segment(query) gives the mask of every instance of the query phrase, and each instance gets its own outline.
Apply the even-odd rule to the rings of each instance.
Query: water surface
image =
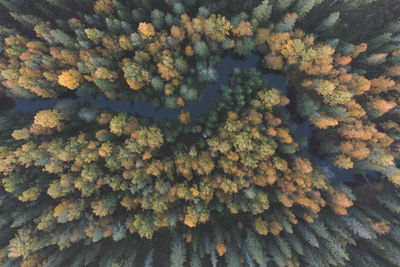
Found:
[[[234,68],[248,68],[255,67],[259,60],[259,56],[252,54],[243,59],[235,59],[230,56],[223,57],[217,66],[218,80],[206,86],[199,98],[196,101],[185,104],[184,110],[189,111],[193,119],[205,113],[211,108],[211,101],[219,96],[219,88],[228,83],[230,75]],[[111,100],[103,96],[98,98],[90,97],[79,97],[72,100],[76,103],[82,104],[87,103],[97,108],[109,108],[116,111],[152,118],[156,120],[169,120],[176,121],[181,110],[174,110],[163,107],[156,109],[150,101],[135,101],[132,103],[122,100]],[[9,111],[12,112],[21,111],[25,113],[39,110],[45,108],[50,108],[63,99],[47,99],[37,100],[17,99],[15,107]],[[267,80],[269,87],[274,87],[281,90],[284,95],[286,91],[287,78],[284,75],[270,74],[263,74],[261,78]]]
[[[185,105],[184,110],[189,111],[193,119],[205,113],[211,108],[212,101],[219,96],[221,86],[228,83],[230,75],[234,68],[248,68],[255,67],[260,60],[259,56],[253,54],[242,59],[238,59],[227,56],[221,59],[216,69],[219,78],[214,82],[206,86],[199,98],[195,101]],[[98,98],[90,97],[80,97],[71,100],[76,103],[83,104],[88,103],[94,107],[99,108],[108,108],[117,111],[154,119],[155,120],[170,120],[177,121],[180,110],[174,110],[163,107],[156,109],[150,101],[135,101],[132,103],[122,100],[111,100],[103,96]],[[336,183],[355,181],[354,171],[336,167],[330,160],[325,160],[318,157],[314,156],[307,152],[308,148],[314,144],[312,139],[313,129],[312,125],[308,122],[298,124],[293,121],[288,110],[282,107],[281,111],[284,116],[288,118],[288,123],[295,127],[295,141],[306,140],[305,155],[309,158],[314,166],[322,166],[327,177],[332,176],[331,180]],[[30,112],[36,112],[41,109],[50,108],[60,101],[64,101],[66,99],[50,99],[36,100],[18,99],[15,106],[10,112],[20,111],[25,113]],[[262,73],[261,78],[267,82],[269,88],[276,88],[280,90],[282,95],[286,95],[287,91],[286,89],[288,82],[287,78],[283,75],[273,74],[270,73],[266,74],[260,69],[258,70]]]

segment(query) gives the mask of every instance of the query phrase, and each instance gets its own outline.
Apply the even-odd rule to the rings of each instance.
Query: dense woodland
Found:
[[[198,0],[0,0],[0,121],[0,266],[146,266],[196,267],[201,266],[316,266],[400,266],[400,2],[388,0],[240,0],[220,1]],[[198,99],[206,86],[217,79],[216,65],[226,55],[242,58],[257,53],[264,73],[284,74],[289,83],[286,95],[263,80],[259,68],[235,68],[206,114],[194,119],[184,106]],[[129,101],[150,101],[154,106],[180,110],[179,121],[157,120],[75,103],[73,99],[80,96],[90,96]],[[60,100],[52,107],[28,113],[6,111],[10,102],[21,98],[32,99],[56,98]],[[341,184],[329,164],[355,173],[354,182]],[[296,125],[305,122],[311,124],[313,135],[307,140],[296,135]]]

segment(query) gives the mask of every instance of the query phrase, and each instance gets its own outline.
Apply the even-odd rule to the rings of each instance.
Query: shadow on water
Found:
[[[205,113],[211,108],[212,100],[216,99],[219,95],[219,88],[228,83],[230,75],[234,68],[247,68],[256,67],[262,73],[261,78],[266,81],[269,87],[279,89],[283,95],[288,95],[291,101],[290,106],[281,109],[282,114],[286,117],[288,122],[295,130],[295,137],[296,141],[303,140],[305,143],[304,151],[311,161],[314,166],[322,166],[327,177],[331,177],[331,180],[336,183],[355,181],[355,174],[353,170],[346,170],[336,167],[331,160],[319,158],[316,153],[310,153],[318,147],[318,140],[313,137],[314,130],[309,121],[303,121],[296,116],[295,109],[296,95],[292,88],[288,86],[288,79],[283,75],[268,73],[264,73],[264,70],[259,63],[260,57],[254,54],[243,58],[234,58],[229,55],[222,58],[217,67],[218,79],[204,89],[200,97],[195,101],[187,104],[184,109],[191,113],[192,118],[196,118]],[[112,100],[102,97],[97,98],[89,97],[79,97],[72,100],[76,103],[83,104],[88,103],[97,108],[108,108],[120,112],[128,113],[150,118],[157,120],[166,120],[177,121],[180,110],[174,110],[163,107],[156,109],[151,102],[145,101],[136,101],[132,103],[121,100]],[[59,99],[32,100],[20,99],[16,100],[15,107],[8,111],[13,112],[21,111],[25,113],[30,112],[36,112],[41,109],[46,108],[50,108],[59,102],[66,99]]]

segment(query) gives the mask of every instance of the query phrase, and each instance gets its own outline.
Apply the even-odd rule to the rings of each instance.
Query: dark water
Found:
[[[235,59],[230,56],[226,56],[221,60],[216,69],[218,76],[218,80],[205,88],[199,98],[195,101],[187,104],[183,109],[191,113],[193,119],[205,113],[210,109],[211,101],[218,97],[220,87],[228,82],[231,73],[234,68],[246,68],[255,67],[259,60],[259,56],[253,54],[243,59]],[[158,109],[153,106],[151,102],[143,101],[135,101],[133,104],[123,100],[111,100],[104,97],[95,98],[91,97],[80,97],[73,100],[76,103],[83,104],[88,103],[97,108],[109,108],[116,111],[139,115],[143,117],[149,117],[158,120],[178,120],[179,110],[174,110],[162,107]],[[14,108],[9,111],[14,112],[18,111],[27,112],[37,111],[43,108],[50,107],[62,100],[58,99],[52,99],[34,100],[18,99]],[[268,86],[280,89],[282,93],[286,93],[286,86],[287,80],[285,76],[273,74],[263,74],[262,78],[268,81]]]
[[[218,76],[218,80],[207,86],[203,91],[200,97],[195,101],[187,104],[183,109],[190,112],[192,117],[195,118],[205,113],[210,109],[212,100],[216,99],[219,94],[219,88],[223,85],[227,84],[230,76],[234,68],[246,68],[255,67],[260,60],[259,56],[252,54],[243,59],[236,59],[229,56],[224,57],[219,63],[216,69]],[[156,109],[151,102],[141,101],[136,101],[133,103],[121,100],[111,100],[104,97],[95,98],[91,97],[79,97],[72,100],[76,103],[83,104],[88,103],[94,107],[99,108],[108,108],[117,111],[152,118],[155,120],[170,120],[174,121],[178,120],[179,110],[174,110],[162,107],[163,108]],[[322,166],[324,170],[325,176],[335,183],[348,182],[354,181],[354,170],[345,170],[337,167],[329,160],[324,160],[305,152],[305,155],[309,158],[314,166]],[[281,108],[282,112],[287,119],[289,124],[295,128],[295,141],[306,140],[304,151],[308,151],[314,145],[312,137],[313,133],[313,128],[309,122],[299,123],[295,123],[291,118],[290,112],[286,108]],[[35,112],[41,109],[50,108],[64,99],[55,99],[33,100],[20,99],[16,101],[15,107],[9,111],[12,112],[20,111],[25,113],[30,112]],[[274,87],[280,90],[282,95],[286,95],[287,91],[288,80],[284,75],[270,74],[262,74],[261,78],[266,81],[270,88]]]

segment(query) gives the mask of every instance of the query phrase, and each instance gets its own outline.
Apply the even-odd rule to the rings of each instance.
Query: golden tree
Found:
[[[69,69],[71,70],[63,71],[58,77],[58,82],[59,84],[68,88],[72,90],[76,89],[79,85],[81,80],[81,77],[79,71],[75,69]]]
[[[138,27],[138,30],[142,38],[143,39],[145,40],[155,35],[155,31],[154,26],[150,23],[141,22]]]
[[[54,109],[52,110],[44,110],[40,111],[35,115],[34,120],[34,124],[40,125],[40,126],[48,128],[59,128],[63,126],[62,122],[63,118],[62,114],[58,111]]]

